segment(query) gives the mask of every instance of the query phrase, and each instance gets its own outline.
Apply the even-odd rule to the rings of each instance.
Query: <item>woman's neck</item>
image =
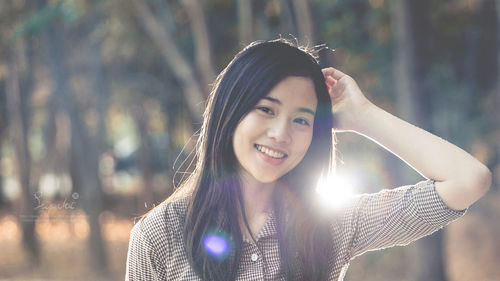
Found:
[[[250,175],[241,175],[240,178],[241,185],[241,189],[245,211],[247,218],[251,218],[251,217],[270,212],[272,208],[272,197],[274,190],[275,186],[275,182],[269,183],[263,183],[258,181]]]
[[[275,182],[269,183],[263,183],[258,181],[250,175],[242,173],[245,174],[240,176],[241,189],[246,219],[250,229],[248,230],[244,222],[241,210],[239,208],[239,220],[243,236],[247,238],[247,240],[252,241],[251,236],[256,237],[267,219],[268,215],[272,209],[272,198],[275,186]]]

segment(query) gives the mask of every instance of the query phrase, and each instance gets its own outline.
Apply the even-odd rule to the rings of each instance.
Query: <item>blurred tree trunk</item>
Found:
[[[149,123],[148,116],[144,109],[144,105],[140,103],[133,106],[131,111],[138,130],[140,140],[139,157],[139,164],[142,176],[142,191],[140,192],[140,196],[138,210],[149,210],[155,202],[154,201],[154,195],[152,183],[153,175],[151,164],[151,140],[148,131]]]
[[[237,0],[237,13],[238,19],[239,39],[239,43],[245,45],[245,46],[254,41],[253,29],[252,10],[252,1],[244,0]]]
[[[42,173],[61,174],[68,172],[67,169],[69,162],[68,154],[69,150],[69,124],[67,116],[60,111],[62,110],[58,107],[54,96],[52,95],[49,100],[47,109],[48,113],[47,127],[44,131],[44,137],[47,151],[42,162]]]
[[[167,139],[167,159],[168,167],[173,169],[167,169],[167,175],[172,181],[173,185],[169,186],[170,190],[167,191],[167,195],[173,192],[174,187],[180,186],[179,185],[177,180],[183,176],[178,176],[184,172],[192,172],[193,169],[189,169],[182,165],[185,155],[190,153],[194,157],[194,150],[191,150],[195,139],[190,126],[185,124],[187,119],[185,112],[182,112],[183,104],[182,98],[178,96],[173,96],[162,100],[162,108],[166,115]],[[166,89],[175,87],[172,83],[172,81],[164,81]],[[187,140],[183,137],[178,136],[189,135],[192,137]]]
[[[212,57],[212,51],[209,33],[205,18],[203,11],[203,5],[204,1],[194,0],[182,0],[182,3],[188,14],[191,24],[191,29],[194,37],[196,65],[201,75],[202,87],[204,93],[208,93],[211,89],[210,84],[214,81],[216,74],[215,75],[214,65]]]
[[[70,122],[68,117],[62,110],[57,95],[51,94],[47,103],[47,110],[48,116],[47,121],[47,125],[44,131],[44,143],[45,141],[47,151],[41,161],[41,174],[52,174],[61,175],[67,173],[71,174],[70,170],[67,168],[70,167],[70,159],[69,155],[70,145]],[[73,186],[72,185],[73,192],[80,191]],[[44,36],[43,40],[47,40],[46,35],[42,35]]]
[[[90,138],[84,125],[81,121],[81,113],[78,105],[73,97],[72,90],[68,84],[68,72],[65,66],[64,59],[63,35],[64,29],[63,25],[59,22],[52,22],[49,28],[46,32],[46,45],[49,52],[49,62],[51,75],[55,85],[54,94],[62,111],[68,116],[71,126],[71,172],[73,185],[81,190],[82,196],[82,203],[90,226],[89,247],[89,263],[97,274],[102,275],[107,275],[107,257],[101,233],[101,227],[99,221],[99,215],[102,210],[101,184],[99,175],[97,154]]]
[[[183,57],[176,45],[174,40],[170,35],[168,31],[170,27],[163,27],[156,19],[151,10],[144,1],[136,0],[131,0],[135,8],[137,18],[140,24],[146,31],[161,52],[166,63],[170,68],[173,73],[184,89],[186,95],[185,97],[192,120],[197,123],[200,123],[203,110],[201,106],[203,101],[205,100],[205,95],[196,78],[191,67]]]
[[[311,18],[311,13],[308,1],[306,0],[280,0],[280,11],[281,31],[283,36],[287,37],[291,35],[298,38],[296,39],[302,44],[314,45],[315,41],[314,31],[314,27],[313,22]]]
[[[286,37],[290,34],[296,36],[297,36],[298,29],[295,17],[293,4],[291,1],[293,0],[280,0],[280,26],[282,35]]]
[[[430,1],[425,0],[419,1],[408,1],[407,4],[410,12],[409,15],[411,35],[412,35],[412,53],[414,57],[412,60],[413,67],[413,73],[414,77],[410,77],[413,81],[413,89],[416,91],[412,93],[416,102],[413,104],[415,117],[418,125],[427,130],[435,129],[433,122],[433,114],[434,106],[438,106],[436,96],[428,86],[428,76],[435,57],[434,52],[433,41],[435,31],[429,11],[431,10]],[[442,111],[442,108],[435,108]]]
[[[414,58],[415,54],[413,37],[413,33],[411,27],[411,22],[408,4],[406,0],[399,1],[393,0],[390,4],[390,10],[392,21],[392,30],[394,46],[393,73],[395,83],[394,87],[395,91],[395,102],[397,110],[397,115],[401,118],[411,123],[415,124],[417,117],[415,112],[416,92],[415,78],[416,68]],[[407,167],[402,166],[399,158],[389,155],[386,159],[388,169],[393,172],[394,181],[399,185],[412,181]]]
[[[496,19],[497,25],[496,31],[497,35],[497,62],[497,89],[498,89],[497,93],[500,92],[500,0],[496,0],[495,2],[496,10],[496,15],[497,15]],[[497,95],[497,100],[500,104],[500,95]]]
[[[474,29],[473,30],[469,29],[464,33],[465,39],[465,48],[463,56],[463,59],[460,71],[462,74],[461,82],[463,83],[468,91],[474,91],[475,88],[477,88],[477,79],[478,75],[477,71],[477,67],[470,67],[477,65],[479,53],[480,45],[480,33]],[[463,104],[469,111],[471,107],[467,104]],[[461,120],[456,120],[454,121],[462,123]],[[474,99],[478,99],[478,96],[475,96]],[[457,127],[461,127],[457,123]]]
[[[311,13],[308,1],[306,0],[293,0],[293,4],[295,17],[297,24],[296,25],[298,29],[298,38],[302,44],[314,45],[315,43],[314,29],[313,22],[311,18]]]
[[[27,61],[23,39],[19,39],[12,43],[8,56],[8,74],[6,84],[6,98],[9,122],[9,126],[12,142],[15,150],[18,179],[22,190],[19,205],[20,221],[22,228],[22,239],[25,247],[30,255],[31,262],[35,264],[39,264],[40,252],[40,246],[35,233],[35,225],[37,214],[37,210],[32,197],[32,184],[30,179],[31,175],[31,158],[28,143],[28,131],[30,110],[28,106],[28,99],[33,83],[32,66]],[[20,72],[27,72],[25,80],[20,78]]]
[[[496,84],[493,88],[494,98],[493,102],[494,102],[496,106],[495,108],[498,109],[500,108],[500,47],[500,0],[495,0],[495,7],[497,18],[497,29],[496,27],[497,35],[497,40],[496,44],[497,54],[497,63],[496,67],[497,73],[497,79]],[[497,159],[496,164],[492,169],[500,169],[500,161],[498,161],[500,158],[500,141],[496,141],[496,147],[492,148],[496,150],[494,159]],[[497,192],[500,193],[500,177],[494,176],[493,180],[492,189],[496,189]],[[492,128],[498,132],[500,129],[500,125],[498,121],[500,118],[500,111],[496,109],[495,113],[495,117],[493,117],[493,120],[497,120],[496,124],[496,128]],[[495,163],[495,161],[492,162]]]
[[[426,65],[417,65],[418,60],[421,64],[425,59],[418,56],[415,47],[415,42],[422,40],[426,33],[421,30],[422,25],[415,26],[414,18],[426,18],[425,15],[416,12],[420,11],[425,13],[425,9],[418,9],[410,6],[412,1],[406,0],[399,1],[395,0],[390,3],[393,33],[395,46],[394,69],[393,68],[396,94],[396,104],[398,111],[398,115],[409,122],[430,131],[431,117],[429,112],[423,110],[423,107],[430,107],[429,99],[424,94],[429,92],[425,87],[425,73],[418,71],[426,68]],[[417,242],[415,264],[416,272],[414,280],[439,281],[446,280],[444,269],[442,237],[442,231],[440,231]],[[400,174],[404,175],[405,173],[396,172],[396,174]],[[419,5],[425,5],[425,3],[419,3]],[[416,84],[415,81],[422,81]]]
[[[412,28],[409,9],[409,5],[407,0],[400,1],[392,1],[391,6],[392,26],[395,45],[395,48],[393,71],[395,79],[396,102],[399,116],[410,122],[415,122],[417,118],[414,106],[416,101],[417,87],[415,84],[416,76],[415,54]]]
[[[496,86],[494,89],[494,93],[496,93],[494,101],[496,105],[495,109],[500,109],[500,49],[500,0],[495,0],[496,12],[496,26],[497,40],[496,44],[497,58],[497,64],[496,69],[497,75],[496,82]],[[496,187],[497,189],[496,191],[500,193],[500,179],[497,175],[493,180],[494,182],[492,186],[492,189]],[[496,144],[496,159],[500,159],[500,141],[497,141]],[[498,121],[500,118],[500,111],[496,110],[496,119],[492,119]],[[497,133],[500,129],[500,124],[496,121],[496,126]],[[497,161],[496,167],[492,167],[494,168],[500,169],[499,161]]]
[[[105,149],[105,131],[106,115],[110,93],[107,82],[105,81],[109,81],[106,72],[105,72],[99,43],[95,43],[90,45],[89,58],[89,74],[94,74],[94,81],[93,86],[96,97],[96,106],[97,122],[95,130],[95,134],[93,137],[94,143],[91,147],[95,147],[95,151],[93,157],[98,162]]]
[[[101,42],[94,42],[89,44],[89,58],[88,62],[89,76],[94,75],[93,84],[93,92],[96,96],[95,112],[97,119],[96,127],[94,128],[94,134],[86,134],[87,130],[81,118],[74,121],[80,124],[81,135],[83,140],[87,139],[87,155],[82,156],[86,157],[85,168],[82,164],[79,169],[85,169],[89,177],[87,180],[88,184],[84,190],[83,195],[86,211],[91,219],[91,235],[89,241],[92,250],[91,258],[94,263],[93,266],[100,274],[104,276],[108,274],[108,266],[107,253],[103,239],[99,217],[104,209],[104,197],[99,166],[101,157],[105,149],[105,132],[106,114],[108,106],[108,100],[110,95],[108,85],[106,81],[109,81],[105,70],[101,53]],[[75,116],[85,116],[81,113],[75,111]]]
[[[3,147],[4,142],[8,134],[7,111],[6,113],[7,109],[6,88],[4,81],[0,81],[0,147]],[[7,206],[7,199],[3,192],[0,192],[0,212],[1,210],[1,206]],[[0,173],[0,190],[4,191],[3,187],[4,177],[3,173]],[[2,155],[0,152],[0,158]]]

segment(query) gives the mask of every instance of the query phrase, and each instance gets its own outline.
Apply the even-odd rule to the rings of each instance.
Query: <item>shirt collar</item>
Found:
[[[268,216],[264,225],[259,232],[256,237],[255,236],[257,242],[258,241],[262,238],[271,237],[276,236],[277,232],[276,224],[276,220],[274,210],[271,210],[271,212],[269,212]],[[243,237],[243,241],[248,243],[252,243],[244,236]]]

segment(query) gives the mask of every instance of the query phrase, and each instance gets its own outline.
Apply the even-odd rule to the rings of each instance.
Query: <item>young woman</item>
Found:
[[[406,244],[439,229],[464,214],[466,208],[481,197],[489,189],[491,178],[489,170],[465,151],[384,111],[366,99],[352,78],[333,68],[321,69],[313,53],[282,39],[264,42],[254,42],[240,52],[219,75],[208,100],[197,148],[197,164],[194,172],[173,195],[142,218],[134,227],[131,233],[127,264],[126,280],[342,280],[351,259],[369,250]],[[372,139],[402,159],[427,179],[416,184],[353,197],[341,210],[329,211],[317,207],[315,188],[320,176],[326,176],[332,170],[333,154],[332,127],[337,131],[353,131]]]

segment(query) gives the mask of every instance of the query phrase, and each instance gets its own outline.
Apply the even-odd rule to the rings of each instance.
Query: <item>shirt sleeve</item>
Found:
[[[166,278],[165,270],[159,261],[158,254],[153,244],[141,228],[141,220],[134,227],[131,231],[127,256],[125,281],[140,280],[165,280]]]
[[[397,245],[406,245],[413,241],[430,234],[442,228],[450,222],[464,215],[467,209],[458,211],[449,208],[436,192],[434,180],[426,180],[413,185],[405,186],[390,190],[383,190],[377,193],[360,195],[356,198],[350,219],[351,237],[350,257],[353,258],[367,251],[385,248]]]

